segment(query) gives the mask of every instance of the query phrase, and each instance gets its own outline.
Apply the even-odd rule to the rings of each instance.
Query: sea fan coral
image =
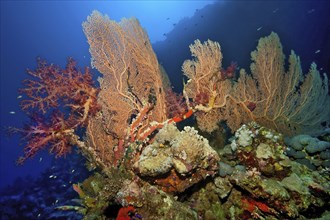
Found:
[[[236,130],[239,126],[250,121],[255,121],[263,125],[277,130],[287,135],[291,135],[299,133],[305,133],[313,135],[319,134],[324,128],[330,124],[330,111],[324,111],[324,109],[330,109],[330,98],[328,92],[328,77],[324,74],[323,79],[317,69],[315,62],[312,64],[308,73],[304,75],[301,68],[299,57],[292,52],[289,58],[289,69],[285,72],[284,65],[284,56],[278,34],[272,33],[267,37],[261,38],[256,50],[251,53],[253,63],[251,65],[251,74],[247,74],[243,68],[240,72],[240,76],[236,83],[225,79],[218,73],[221,68],[221,60],[222,56],[219,45],[213,41],[208,41],[203,44],[199,41],[190,46],[192,54],[197,59],[185,61],[182,68],[184,73],[189,79],[185,88],[189,98],[196,99],[195,94],[199,94],[201,91],[209,93],[210,100],[207,105],[203,104],[195,106],[195,110],[203,113],[197,114],[199,123],[204,120],[212,109],[213,119],[218,119],[212,122],[208,127],[215,128],[215,124],[219,121],[226,121],[228,125],[232,130]]]
[[[90,125],[94,129],[88,129],[88,137],[91,141],[91,145],[96,148],[105,148],[110,145],[112,147],[118,144],[119,140],[124,140],[129,135],[131,139],[136,139],[135,132],[141,132],[146,130],[150,127],[149,123],[153,121],[162,122],[166,120],[165,94],[162,79],[164,78],[161,69],[146,32],[141,26],[138,20],[133,18],[129,19],[123,19],[119,22],[111,21],[108,16],[104,15],[95,10],[82,25],[89,44],[92,57],[92,66],[98,69],[102,76],[99,80],[101,89],[98,99],[98,101],[102,107],[102,117],[93,118]],[[104,134],[106,141],[98,140],[93,144],[93,136],[100,136]],[[103,156],[111,158],[111,153],[107,156]],[[132,123],[135,121],[140,123]],[[102,134],[102,130],[106,132]]]

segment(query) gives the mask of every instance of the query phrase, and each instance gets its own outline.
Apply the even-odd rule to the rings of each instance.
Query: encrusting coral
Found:
[[[224,76],[221,71],[221,66],[222,56],[219,44],[208,40],[202,44],[198,39],[190,48],[192,55],[195,59],[185,61],[182,67],[183,72],[189,78],[184,89],[188,97],[193,99],[197,104],[194,108],[196,112],[198,122],[201,128],[207,131],[211,131],[217,128],[216,124],[220,121],[226,121],[227,125],[233,130],[237,129],[243,124],[251,121],[255,121],[265,126],[275,129],[283,134],[290,135],[304,133],[313,135],[318,134],[327,126],[330,124],[330,111],[324,111],[324,109],[330,109],[330,99],[328,93],[328,79],[325,73],[322,80],[314,62],[311,66],[309,72],[305,76],[302,72],[299,57],[292,51],[289,57],[289,69],[285,72],[284,65],[284,56],[279,38],[276,33],[272,33],[267,37],[261,38],[258,43],[257,50],[251,53],[252,60],[251,69],[251,74],[246,73],[245,69],[240,69],[240,75],[237,81]],[[206,104],[198,103],[198,98],[201,94],[205,94],[210,99]]]
[[[290,147],[286,151],[287,155],[296,161],[305,165],[313,170],[317,169],[325,172],[329,172],[330,164],[330,142],[322,141],[317,138],[314,138],[308,135],[298,135],[291,138],[285,138],[286,144]]]
[[[194,128],[186,126],[183,131],[180,132],[173,123],[162,128],[156,136],[154,142],[150,145],[146,146],[142,152],[139,160],[135,163],[134,168],[138,174],[148,178],[152,177],[157,185],[160,185],[165,192],[182,192],[188,188],[209,176],[214,176],[218,168],[218,163],[220,159],[217,153],[211,147],[208,142],[208,140],[198,134],[198,133]]]
[[[292,161],[283,153],[287,147],[284,143],[283,136],[275,131],[252,122],[242,126],[236,133],[235,138],[230,145],[224,147],[231,151],[230,153],[225,149],[220,152],[223,163],[231,167],[230,173],[223,175],[221,179],[215,179],[215,183],[222,181],[218,191],[228,194],[227,201],[223,206],[236,210],[231,215],[237,219],[249,219],[253,218],[258,219],[291,219],[299,218],[301,212],[314,209],[322,210],[329,205],[330,193],[329,176],[323,176],[307,167]],[[233,187],[226,190],[220,188],[227,185]],[[238,140],[248,139],[247,142]],[[234,150],[231,145],[235,145]]]

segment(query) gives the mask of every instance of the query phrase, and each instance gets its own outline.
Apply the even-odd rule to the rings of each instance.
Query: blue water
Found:
[[[182,83],[181,66],[184,60],[190,58],[189,45],[196,39],[203,41],[209,39],[220,42],[224,56],[223,62],[225,67],[233,61],[237,62],[239,67],[248,68],[250,63],[250,52],[255,49],[258,38],[269,35],[271,31],[278,33],[284,49],[285,54],[289,54],[292,48],[301,58],[303,70],[307,71],[311,62],[316,62],[323,72],[330,73],[330,1],[250,1],[246,3],[239,1],[180,1],[176,2],[164,1],[127,2],[123,1],[97,2],[97,3],[73,1],[66,2],[8,1],[1,1],[1,107],[0,111],[1,117],[0,176],[0,188],[12,184],[17,177],[26,178],[37,178],[51,166],[52,158],[47,152],[41,152],[34,158],[26,162],[24,166],[17,167],[14,162],[22,153],[19,137],[8,137],[4,128],[11,126],[21,127],[27,119],[24,113],[20,110],[17,90],[21,85],[21,81],[26,77],[25,68],[36,68],[36,57],[39,56],[64,67],[67,57],[71,56],[78,61],[79,66],[90,66],[90,55],[81,24],[93,10],[97,10],[118,21],[123,17],[135,16],[146,29],[160,62],[165,68],[172,82],[174,89],[178,92],[182,90]],[[93,70],[96,76],[98,70]]]

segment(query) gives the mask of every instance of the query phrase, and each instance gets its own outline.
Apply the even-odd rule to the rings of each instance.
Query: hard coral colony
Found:
[[[93,84],[90,70],[86,67],[84,75],[70,58],[65,70],[38,60],[38,69],[28,72],[34,79],[24,81],[25,88],[19,90],[28,97],[22,101],[22,110],[34,112],[31,123],[24,128],[15,130],[24,134],[26,146],[20,163],[33,156],[40,150],[48,146],[51,153],[62,156],[69,152],[72,146],[77,146],[81,154],[87,158],[89,167],[96,172],[81,185],[72,185],[81,198],[80,210],[86,219],[104,219],[108,208],[115,204],[121,205],[117,219],[249,219],[274,219],[297,218],[315,207],[322,209],[329,206],[330,194],[329,177],[290,160],[285,154],[287,147],[283,140],[283,135],[306,134],[320,134],[330,122],[330,106],[327,76],[322,79],[314,63],[306,76],[302,73],[299,58],[292,52],[289,58],[289,70],[284,70],[284,56],[279,38],[275,32],[259,40],[257,50],[252,53],[251,75],[241,68],[239,76],[235,76],[237,65],[233,63],[225,71],[221,66],[222,56],[220,44],[209,40],[203,43],[197,40],[189,47],[194,59],[184,61],[182,68],[184,75],[188,78],[181,96],[175,95],[170,89],[163,71],[152,48],[147,34],[135,18],[115,22],[95,10],[82,25],[89,44],[93,67],[103,75],[99,79],[100,89]],[[210,133],[218,129],[221,121],[226,122],[229,128],[236,134],[230,145],[212,148],[208,140],[198,133],[202,131]],[[175,124],[194,115],[197,120],[197,129],[187,126],[181,132]],[[81,127],[85,128],[86,133],[83,139],[76,132]],[[330,148],[328,144],[323,150],[325,155],[329,155]],[[165,91],[170,91],[167,100]],[[323,169],[329,169],[325,162]]]

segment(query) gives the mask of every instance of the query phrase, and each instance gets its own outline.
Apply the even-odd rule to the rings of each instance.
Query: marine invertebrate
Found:
[[[147,141],[149,136],[155,131],[167,123],[165,93],[164,88],[168,88],[168,81],[164,80],[164,71],[158,62],[155,54],[152,48],[147,34],[140,24],[137,19],[132,18],[128,19],[123,19],[118,23],[112,20],[98,12],[94,11],[83,24],[84,32],[90,45],[90,52],[92,56],[92,66],[96,68],[101,72],[102,76],[99,80],[101,89],[98,100],[102,108],[101,114],[91,119],[87,131],[87,137],[88,145],[92,147],[100,160],[110,166],[119,164],[118,154],[123,156],[128,145],[136,141]]]
[[[318,169],[319,170],[323,168],[330,168],[330,142],[322,141],[317,138],[314,138],[308,135],[298,135],[291,138],[285,138],[286,144],[290,147],[286,151],[286,155],[300,163],[305,165],[309,167],[310,169],[314,170]]]
[[[249,123],[243,128],[251,131],[254,134],[250,143],[248,146],[237,144],[237,149],[230,155],[228,163],[234,165],[232,174],[227,177],[233,186],[237,186],[241,189],[239,194],[232,193],[227,200],[232,201],[242,201],[236,206],[240,207],[239,211],[234,213],[241,218],[264,218],[267,216],[272,216],[276,218],[297,218],[304,211],[308,210],[312,211],[316,206],[318,211],[326,209],[330,196],[328,178],[326,175],[322,176],[317,172],[311,170],[307,167],[293,161],[283,154],[286,147],[283,140],[283,135],[277,133],[273,130],[260,126],[255,123]],[[246,169],[240,169],[234,161],[240,165],[244,165]],[[227,159],[222,157],[222,161]]]
[[[83,24],[83,28],[89,44],[92,57],[92,66],[98,69],[102,76],[99,80],[101,89],[98,100],[102,108],[102,117],[93,119],[91,123],[97,126],[102,125],[104,130],[108,133],[107,144],[111,141],[110,146],[115,146],[120,138],[124,140],[128,134],[133,133],[127,128],[143,130],[149,127],[149,123],[153,121],[162,122],[166,120],[165,95],[163,85],[161,68],[153,51],[147,34],[140,24],[137,19],[123,19],[118,23],[96,11],[92,13]],[[98,135],[89,129],[89,137]],[[137,123],[140,113],[142,116]],[[99,146],[104,145],[99,142]]]
[[[99,90],[94,87],[90,70],[86,67],[84,75],[76,66],[76,62],[71,58],[69,58],[65,70],[53,64],[49,65],[44,61],[39,58],[37,62],[38,66],[36,70],[27,70],[28,74],[34,78],[22,81],[25,88],[20,89],[20,93],[24,94],[27,98],[22,100],[21,104],[22,110],[35,112],[30,117],[32,122],[21,129],[16,128],[12,130],[21,134],[27,143],[24,152],[24,156],[18,159],[18,163],[21,164],[28,158],[32,157],[41,149],[50,146],[50,152],[54,153],[58,156],[62,156],[71,150],[71,146],[77,143],[79,137],[74,133],[77,128],[87,125],[88,118],[96,113],[99,109],[96,99]],[[68,113],[65,111],[69,109]]]
[[[199,135],[197,131],[194,128],[186,126],[181,132],[176,128],[174,124],[168,124],[159,131],[160,132],[156,135],[153,143],[145,147],[141,153],[141,155],[134,165],[134,169],[140,176],[151,178],[156,184],[161,186],[164,191],[169,192],[182,192],[187,188],[196,183],[209,176],[213,176],[218,168],[218,162],[220,159],[217,153],[212,149],[208,143],[208,140]]]
[[[128,207],[123,207],[120,209],[118,214],[116,220],[129,220],[133,219],[135,220],[142,219],[142,216],[136,212],[135,208],[132,206],[126,206]]]
[[[179,117],[180,117],[185,114],[188,110],[188,107],[184,98],[182,94],[178,94],[173,91],[172,89],[168,89],[166,92],[166,106],[167,110],[168,118]]]
[[[221,72],[221,79],[224,79],[222,80],[227,79],[234,78],[235,76],[236,71],[237,67],[238,67],[236,62],[231,62],[231,63],[226,69],[222,69]]]
[[[246,173],[254,176],[258,173],[268,176],[276,176],[280,178],[288,172],[288,169],[280,164],[283,163],[283,159],[282,155],[286,147],[285,147],[282,134],[276,133],[276,132],[261,126],[256,123],[252,122],[251,123],[242,125],[235,133],[235,138],[236,139],[232,140],[231,147],[232,151],[237,155],[238,160],[248,168],[251,169]]]
[[[202,129],[210,131],[216,128],[216,123],[220,121],[225,121],[232,130],[235,130],[241,125],[250,121],[255,121],[263,125],[277,130],[287,135],[291,135],[299,133],[307,133],[313,135],[320,133],[324,127],[329,126],[330,122],[330,112],[323,109],[330,109],[330,98],[328,92],[328,79],[325,74],[321,77],[315,63],[312,63],[309,71],[305,76],[301,69],[299,57],[292,51],[289,57],[289,68],[286,72],[284,68],[284,56],[278,34],[272,33],[268,36],[260,39],[256,50],[251,53],[252,60],[251,69],[251,74],[247,74],[245,70],[241,69],[237,82],[229,81],[220,70],[222,57],[219,44],[209,40],[203,43],[197,40],[190,47],[192,55],[196,59],[190,60],[186,60],[183,64],[182,69],[188,80],[184,88],[188,97],[194,100],[198,100],[195,94],[207,93],[210,101],[206,104],[202,103],[194,107],[194,110],[201,113],[196,114],[198,122],[202,124]],[[209,127],[201,122],[206,121],[210,122]]]

